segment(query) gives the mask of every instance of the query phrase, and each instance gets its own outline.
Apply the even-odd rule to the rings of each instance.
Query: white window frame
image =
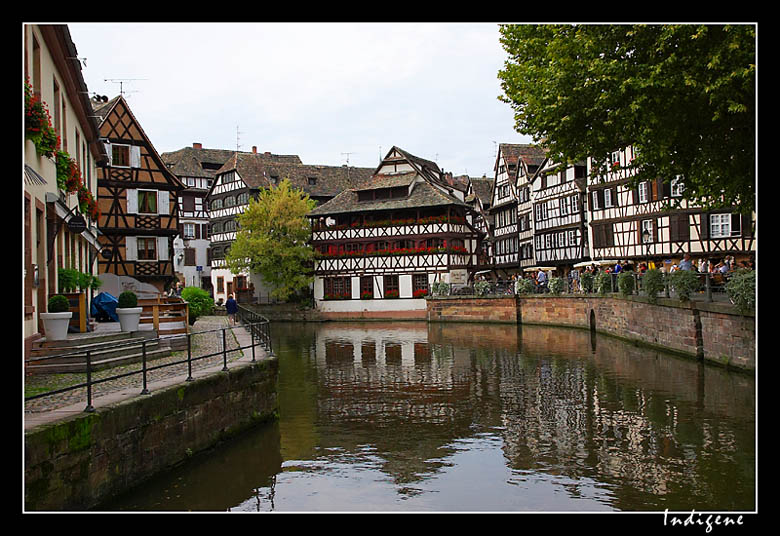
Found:
[[[599,210],[600,208],[598,204],[598,192],[593,190],[592,195],[592,200],[593,210]]]
[[[563,217],[564,216],[569,214],[569,206],[568,201],[566,198],[562,197],[560,198],[559,199],[559,205],[560,213]]]
[[[646,220],[641,220],[641,231],[640,235],[642,238],[642,243],[646,244],[653,243],[653,220],[650,219]],[[647,239],[644,238],[645,234],[644,234],[647,230]]]
[[[612,194],[611,190],[609,188],[605,188],[607,189],[604,189],[604,194],[605,208],[608,208],[613,206],[611,193]]]
[[[190,222],[184,222],[183,227],[182,233],[184,239],[195,239],[195,224]]]
[[[684,189],[684,185],[682,177],[678,175],[671,181],[671,197],[682,197]]]
[[[731,213],[719,213],[717,214],[710,214],[709,234],[710,238],[727,238],[733,235],[731,227],[732,215]]]
[[[638,188],[639,203],[647,203],[649,198],[648,195],[648,182],[640,182]]]

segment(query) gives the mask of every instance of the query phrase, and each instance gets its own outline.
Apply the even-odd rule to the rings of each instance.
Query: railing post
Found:
[[[227,364],[227,360],[226,337],[226,328],[222,328],[222,335],[223,357],[223,367],[222,371],[227,371],[228,369]]]
[[[149,394],[147,387],[147,373],[146,350],[146,340],[142,340],[142,362],[143,382],[143,386],[141,394]]]
[[[91,357],[89,349],[86,353],[86,363],[87,385],[87,405],[84,411],[87,412],[93,412],[94,408],[92,404],[92,396],[91,373]]]
[[[705,281],[706,297],[708,302],[712,302],[713,300],[712,295],[711,274],[707,272],[706,274],[705,272]]]
[[[252,362],[256,362],[255,347],[255,332],[256,324],[252,323],[251,322],[250,327],[251,344],[252,354]]]
[[[191,348],[191,333],[186,333],[187,341],[187,354],[188,372],[188,376],[185,381],[193,381],[192,373]]]

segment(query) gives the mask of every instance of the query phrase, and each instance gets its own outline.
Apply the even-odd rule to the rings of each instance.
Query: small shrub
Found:
[[[755,272],[751,270],[740,270],[732,275],[726,286],[726,291],[729,298],[734,305],[737,311],[743,314],[755,311],[756,294],[755,283]]]
[[[535,283],[530,279],[524,278],[517,281],[516,286],[516,292],[519,294],[530,294],[534,293],[536,287]]]
[[[633,272],[627,271],[620,273],[617,278],[617,283],[618,289],[621,295],[626,296],[632,295],[634,290],[634,276]]]
[[[580,275],[580,280],[583,290],[588,293],[592,293],[594,289],[594,275],[590,272],[585,272]]]
[[[202,316],[211,314],[214,306],[214,301],[206,290],[197,287],[185,287],[181,293],[181,299],[189,303],[189,316],[188,321],[191,326],[197,319]]]
[[[490,283],[487,281],[477,281],[474,285],[474,289],[476,294],[482,296],[488,294],[490,287]]]
[[[674,289],[680,301],[689,301],[692,294],[701,288],[701,281],[697,272],[686,270],[679,270],[669,275],[670,286]]]
[[[563,278],[557,277],[550,278],[548,287],[551,293],[557,295],[562,293],[565,287],[565,282]]]
[[[55,295],[50,297],[48,301],[48,313],[55,313],[68,312],[70,307],[69,301],[65,296],[61,295]]]
[[[651,269],[644,273],[642,279],[642,286],[645,293],[652,303],[656,303],[659,293],[664,291],[665,286],[664,279],[664,273],[657,269]]]
[[[130,291],[123,291],[118,298],[117,308],[132,308],[137,307],[137,296],[134,292]]]
[[[432,285],[432,291],[435,296],[441,296],[448,295],[450,287],[448,283],[444,282],[434,282]]]
[[[612,278],[610,273],[606,272],[599,272],[595,279],[595,283],[597,290],[600,295],[605,295],[612,292]]]

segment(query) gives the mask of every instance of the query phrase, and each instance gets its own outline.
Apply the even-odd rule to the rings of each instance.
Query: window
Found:
[[[235,205],[235,199],[233,196],[229,196],[224,199],[224,206],[226,207],[230,207]]]
[[[598,192],[593,190],[592,195],[592,210],[599,210],[600,208],[598,201]]]
[[[156,245],[157,241],[155,237],[137,237],[137,256],[138,260],[157,260]]]
[[[111,148],[112,152],[112,156],[111,165],[119,167],[130,167],[130,147],[127,145],[120,145],[112,144]]]
[[[328,278],[324,279],[324,297],[327,299],[347,299],[351,298],[351,277],[336,277],[334,278]]]
[[[370,276],[362,276],[360,279],[360,290],[362,299],[368,299],[373,298],[373,278]]]
[[[612,193],[610,189],[605,189],[604,192],[604,202],[605,208],[608,207],[612,207]]]
[[[428,294],[428,278],[427,274],[414,274],[412,278],[413,297],[418,297],[422,295]]]
[[[620,163],[620,151],[615,151],[611,153],[611,162],[614,166],[616,164],[619,165]]]
[[[314,177],[308,177],[308,184],[311,185],[316,185],[317,179]]]
[[[193,223],[184,223],[183,226],[183,238],[186,239],[191,239],[195,237],[195,224]]]
[[[244,205],[249,203],[249,194],[245,192],[240,194],[239,194],[237,198],[237,201],[239,205]]]
[[[386,297],[393,296],[398,296],[399,290],[399,279],[398,275],[385,275],[384,278],[384,294]]]
[[[222,200],[220,199],[213,199],[210,203],[210,208],[211,210],[220,209],[222,208]]]
[[[138,193],[138,213],[157,214],[157,191],[139,190]]]
[[[569,205],[568,200],[569,199],[561,197],[563,198],[559,198],[559,203],[560,211],[561,215],[568,215],[569,211]]]
[[[718,238],[727,237],[735,235],[739,235],[741,231],[740,226],[740,218],[728,213],[724,213],[720,214],[710,214],[710,238]]]
[[[638,189],[639,201],[640,203],[644,203],[648,202],[648,182],[641,182]]]
[[[671,185],[671,195],[674,197],[680,197],[683,193],[684,187],[681,176],[677,176],[672,180]]]
[[[224,293],[224,277],[219,276],[221,277],[217,277],[217,292],[220,293]]]
[[[185,248],[183,254],[184,252],[184,257],[183,261],[185,266],[195,266],[196,260],[196,252],[194,248]]]
[[[641,239],[642,243],[649,243],[653,242],[653,220],[641,220]]]

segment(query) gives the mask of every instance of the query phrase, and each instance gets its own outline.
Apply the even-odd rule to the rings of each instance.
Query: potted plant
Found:
[[[39,313],[44,323],[44,327],[47,340],[65,340],[67,337],[68,327],[73,313],[69,310],[70,306],[68,299],[62,295],[53,295],[48,302],[48,313]]]
[[[137,306],[137,295],[131,291],[124,291],[119,296],[116,310],[120,323],[120,328],[122,332],[131,332],[138,331],[140,320],[140,316],[143,308]]]

